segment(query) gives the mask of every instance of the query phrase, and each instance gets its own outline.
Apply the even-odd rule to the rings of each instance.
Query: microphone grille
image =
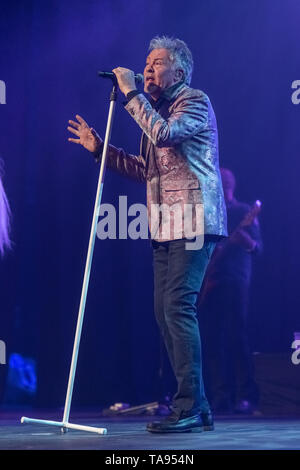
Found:
[[[144,78],[143,74],[139,73],[135,75],[135,79],[137,83],[142,83],[144,82]]]

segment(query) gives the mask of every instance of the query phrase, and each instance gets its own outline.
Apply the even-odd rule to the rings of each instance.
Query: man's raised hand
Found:
[[[80,144],[85,148],[91,152],[96,153],[99,149],[103,141],[94,129],[89,127],[85,120],[80,116],[76,114],[76,118],[78,122],[71,120],[68,121],[69,125],[67,128],[71,133],[75,134],[79,138],[68,138],[68,141]]]

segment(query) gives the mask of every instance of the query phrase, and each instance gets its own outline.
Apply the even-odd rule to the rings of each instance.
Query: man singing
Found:
[[[166,37],[157,37],[151,40],[144,73],[144,91],[150,95],[148,99],[136,89],[134,74],[131,70],[120,67],[113,69],[120,89],[128,99],[125,108],[143,131],[139,156],[134,156],[110,145],[107,160],[108,167],[147,184],[147,202],[149,225],[153,208],[159,204],[171,207],[176,204],[183,208],[188,205],[192,207],[191,218],[194,240],[184,227],[181,231],[173,224],[168,237],[160,234],[166,234],[164,217],[159,218],[157,231],[150,227],[153,251],[154,287],[154,302],[155,314],[177,382],[177,390],[173,398],[170,415],[160,421],[147,424],[147,431],[161,433],[213,430],[214,426],[209,404],[205,395],[202,373],[201,345],[197,315],[197,299],[208,263],[219,238],[227,236],[226,211],[219,168],[217,127],[214,112],[206,93],[189,87],[193,68],[192,54],[183,41]],[[103,142],[94,129],[89,127],[81,117],[76,115],[77,121],[69,121],[68,130],[77,136],[68,140],[82,145],[95,155],[97,162],[101,159]],[[189,249],[187,241],[197,242],[199,236],[203,242]],[[204,211],[195,210],[202,206]]]

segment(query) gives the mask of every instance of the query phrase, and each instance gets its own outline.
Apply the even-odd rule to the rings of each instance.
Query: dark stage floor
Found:
[[[238,417],[234,416],[216,417],[215,426],[215,431],[196,434],[188,433],[160,435],[149,434],[145,429],[145,424],[154,418],[148,416],[114,417],[102,417],[98,411],[87,411],[75,412],[71,414],[70,422],[80,424],[107,428],[107,435],[99,435],[88,432],[71,430],[65,434],[61,434],[59,428],[41,425],[25,424],[20,424],[20,417],[24,415],[31,417],[61,421],[63,412],[36,411],[22,411],[1,411],[0,430],[0,450],[15,450],[87,450],[91,449],[116,450],[190,450],[200,449],[207,450],[247,449],[258,450],[293,449],[300,449],[300,417],[294,419],[290,418]]]

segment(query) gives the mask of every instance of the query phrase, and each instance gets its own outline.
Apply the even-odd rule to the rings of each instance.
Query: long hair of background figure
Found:
[[[2,181],[2,167],[3,165],[0,159],[0,254],[3,255],[5,248],[11,248],[11,243],[9,235],[10,229],[10,219],[11,213],[9,204],[4,188]]]

